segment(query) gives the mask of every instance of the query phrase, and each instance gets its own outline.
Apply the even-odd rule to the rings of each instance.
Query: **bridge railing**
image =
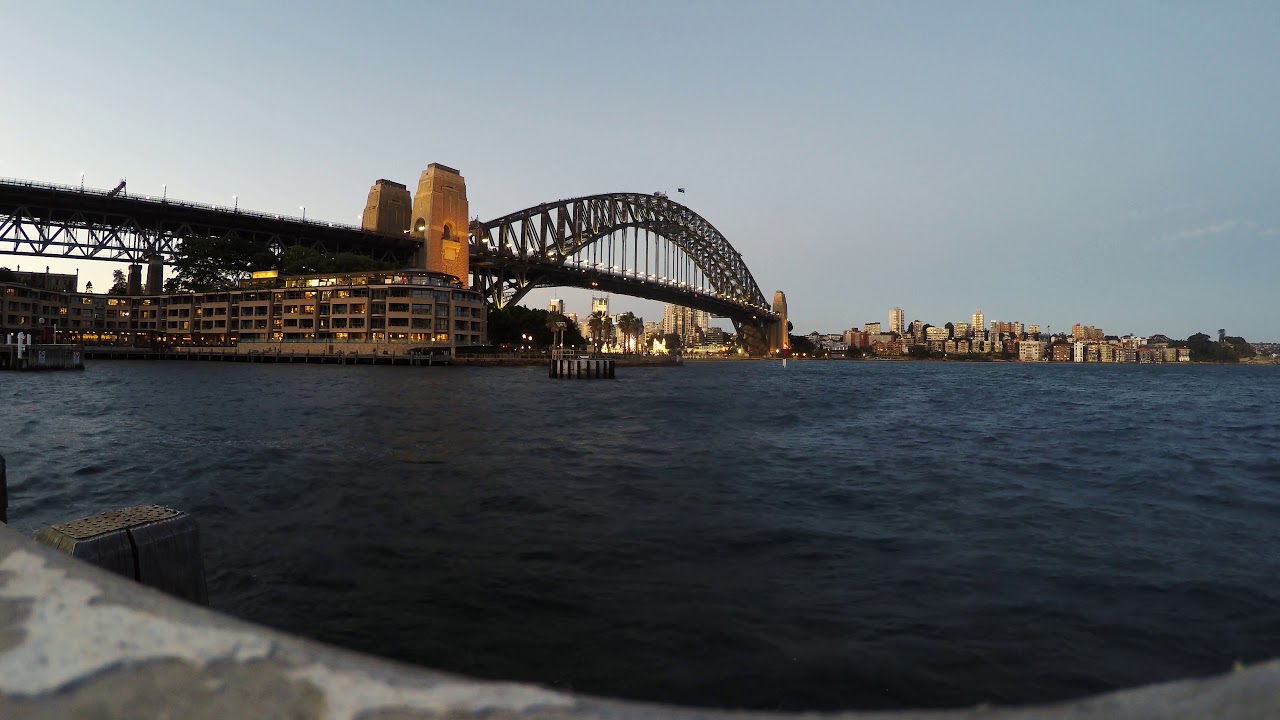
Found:
[[[266,219],[285,220],[320,227],[327,227],[379,234],[356,225],[309,219],[275,213],[269,213],[240,209],[235,206],[224,206],[145,195],[128,194],[127,188],[119,197],[138,202],[143,202],[161,206],[203,210]],[[35,181],[17,178],[0,177],[0,186],[26,187],[70,193],[108,197],[112,195],[110,190]]]

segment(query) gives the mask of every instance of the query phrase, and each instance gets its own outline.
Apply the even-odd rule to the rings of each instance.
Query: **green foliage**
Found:
[[[522,335],[527,334],[533,336],[535,347],[550,347],[556,340],[553,329],[555,320],[562,320],[567,324],[563,340],[565,347],[582,347],[585,343],[577,325],[571,320],[557,313],[550,313],[546,310],[532,309],[517,304],[500,310],[490,306],[488,313],[488,332],[490,342],[495,345],[520,346],[523,342]]]
[[[628,338],[636,338],[638,341],[644,330],[644,323],[642,319],[634,315],[634,313],[629,311],[619,316],[617,324],[617,330],[623,337],[623,346],[629,348]],[[639,344],[637,341],[636,345],[638,348]]]
[[[587,322],[592,335],[592,341],[595,348],[595,352],[599,353],[606,340],[613,334],[613,320],[603,311],[594,311]]]
[[[311,248],[300,246],[292,246],[284,250],[279,259],[279,268],[282,275],[298,275],[328,273],[351,273],[393,269],[393,265],[381,262],[367,256],[344,252],[324,253]]]
[[[1203,333],[1197,333],[1187,338],[1186,344],[1190,351],[1191,361],[1199,362],[1236,363],[1243,357],[1253,357],[1255,352],[1251,345],[1242,337],[1227,337],[1225,343],[1219,343]]]
[[[16,282],[16,275],[13,270],[7,267],[0,267],[0,282]]]
[[[166,292],[203,292],[230,288],[240,281],[248,278],[253,271],[277,268],[278,260],[268,247],[262,244],[238,238],[189,238],[183,241],[173,260],[175,274],[165,285]]]
[[[390,269],[394,267],[359,254],[342,252],[326,253],[308,247],[294,246],[285,249],[278,258],[266,245],[236,238],[190,238],[183,241],[173,261],[174,275],[165,285],[166,292],[203,292],[228,288],[247,278],[256,270],[278,269],[283,275],[297,275],[327,273],[353,273]]]
[[[108,294],[115,295],[125,295],[128,291],[126,274],[121,270],[118,269],[113,271],[113,284],[108,290]]]
[[[790,334],[788,336],[792,353],[810,355],[817,355],[819,351],[817,347],[808,337]]]
[[[908,350],[909,357],[916,359],[926,359],[934,356],[927,344],[913,344]]]
[[[1256,356],[1256,351],[1251,344],[1242,337],[1234,336],[1228,336],[1225,338],[1227,343],[1235,352],[1238,358],[1250,358]]]

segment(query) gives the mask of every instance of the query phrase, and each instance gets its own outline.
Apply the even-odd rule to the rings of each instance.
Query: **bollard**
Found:
[[[106,512],[90,517],[42,528],[36,535],[36,540],[103,568],[191,602],[208,605],[208,598],[196,524],[187,513],[156,505],[147,505]]]

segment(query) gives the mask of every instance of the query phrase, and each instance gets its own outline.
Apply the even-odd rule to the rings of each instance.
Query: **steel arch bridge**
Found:
[[[498,307],[517,302],[534,287],[571,286],[609,291],[691,307],[733,320],[740,334],[753,335],[747,328],[762,328],[777,319],[741,255],[711,223],[692,210],[660,194],[614,193],[567,199],[536,206],[471,226],[470,268],[476,285]]]
[[[498,307],[520,301],[533,287],[579,287],[673,303],[730,319],[752,353],[768,352],[769,327],[779,321],[741,256],[708,220],[662,194],[614,193],[561,200],[543,204],[470,226],[469,258],[474,284]],[[119,193],[123,185],[112,192],[22,180],[0,179],[0,253],[138,263],[157,258],[170,263],[183,239],[196,237],[239,238],[282,248],[298,244],[324,251],[358,252],[386,262],[411,264],[421,242],[409,237],[384,234],[349,225],[280,216],[227,207]]]

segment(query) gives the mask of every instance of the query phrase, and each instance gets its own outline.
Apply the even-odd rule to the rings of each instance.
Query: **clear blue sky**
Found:
[[[412,185],[430,161],[457,167],[467,179],[473,214],[486,219],[547,200],[599,192],[689,189],[680,199],[716,225],[743,255],[766,294],[786,290],[797,332],[834,332],[886,317],[892,305],[933,324],[966,319],[979,307],[989,320],[1017,320],[1065,329],[1077,321],[1115,333],[1214,334],[1219,326],[1252,340],[1280,340],[1280,135],[1280,3],[772,2],[323,2],[109,3],[0,1],[6,52],[0,63],[0,175],[66,183],[106,187],[127,176],[130,190],[222,204],[239,194],[241,207],[355,222],[372,181],[385,177]],[[69,269],[68,263],[6,256],[0,264]],[[115,265],[78,260],[82,276],[107,279]],[[613,307],[655,317],[656,304],[615,298]],[[584,294],[565,291],[571,310],[587,312]]]

